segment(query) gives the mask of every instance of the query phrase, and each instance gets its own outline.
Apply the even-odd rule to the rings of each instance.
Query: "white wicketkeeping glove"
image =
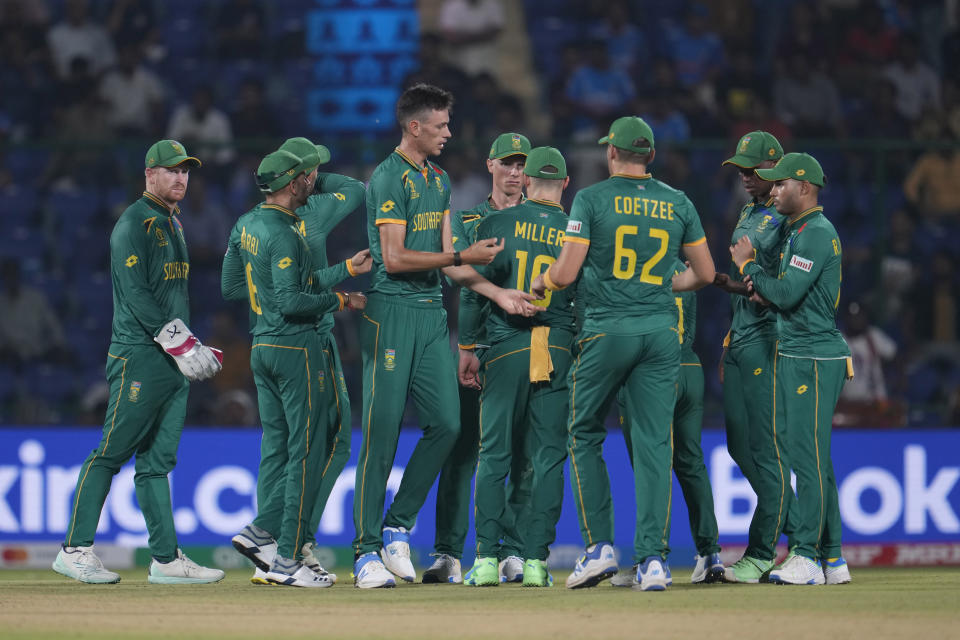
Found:
[[[173,357],[178,367],[185,377],[192,381],[204,380],[213,376],[221,369],[221,362],[212,349],[201,344],[181,319],[177,318],[165,325],[154,339],[163,348],[165,352]]]

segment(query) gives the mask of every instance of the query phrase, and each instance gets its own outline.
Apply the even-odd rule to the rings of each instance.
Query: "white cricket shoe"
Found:
[[[331,581],[322,578],[301,562],[295,562],[277,557],[270,571],[266,572],[266,579],[269,583],[280,586],[312,588],[326,588],[334,585]]]
[[[277,541],[263,530],[253,525],[248,525],[239,533],[232,538],[231,542],[235,549],[253,562],[255,566],[266,572],[269,571],[277,554]]]
[[[610,543],[600,542],[586,548],[584,552],[578,559],[573,571],[566,580],[566,587],[571,589],[593,587],[603,580],[609,578],[617,573],[617,563],[613,547]]]
[[[770,572],[769,579],[771,583],[803,585],[823,585],[825,581],[824,573],[818,562],[806,557],[791,553],[781,565]]]
[[[463,580],[460,560],[448,554],[432,554],[436,558],[432,565],[423,573],[422,580],[423,584],[462,584]]]
[[[182,550],[178,548],[176,558],[168,563],[161,563],[153,559],[150,566],[148,576],[148,582],[154,584],[198,584],[219,582],[225,575],[224,571],[200,566],[183,554]]]
[[[319,576],[322,580],[329,581],[331,585],[336,583],[337,579],[336,574],[328,571],[322,566],[313,552],[315,546],[315,542],[306,542],[301,549],[302,560],[302,564]]]
[[[267,572],[262,570],[258,567],[255,567],[254,575],[250,578],[250,582],[255,585],[266,586],[273,586],[267,579]]]
[[[637,579],[637,571],[641,565],[634,565],[633,567],[621,569],[618,573],[611,578],[610,582],[611,586],[618,587],[631,587],[638,584]]]
[[[696,555],[695,558],[696,564],[690,580],[692,584],[711,583],[723,582],[724,578],[724,572],[725,568],[717,553],[713,553],[706,556]]]
[[[62,547],[52,565],[53,570],[65,576],[84,583],[97,584],[111,584],[120,582],[120,575],[105,569],[101,561],[93,551],[93,547],[79,547]]]
[[[415,582],[416,572],[410,558],[409,533],[407,529],[402,527],[384,527],[382,531],[383,539],[383,546],[380,553],[383,565],[393,574],[407,582]]]
[[[841,557],[837,558],[823,558],[821,563],[823,568],[826,585],[833,585],[846,584],[851,582],[851,576],[847,562]]]
[[[657,556],[649,556],[642,564],[638,566],[636,578],[637,583],[631,589],[642,591],[663,591],[673,582],[669,572],[661,558]]]
[[[376,552],[370,552],[360,556],[356,561],[354,567],[354,577],[355,587],[363,589],[376,588],[388,588],[395,587],[396,583],[391,573],[387,570],[380,557]]]
[[[511,555],[500,562],[498,566],[501,583],[522,582],[524,573],[524,560],[516,556]]]

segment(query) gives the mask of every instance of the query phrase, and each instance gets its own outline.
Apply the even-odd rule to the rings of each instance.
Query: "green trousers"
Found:
[[[483,369],[480,420],[480,448],[477,466],[475,503],[477,547],[476,557],[504,557],[504,538],[522,536],[524,541],[522,552],[513,554],[529,559],[546,560],[549,546],[554,540],[563,500],[563,467],[566,457],[567,376],[571,361],[572,332],[551,329],[548,343],[554,369],[549,381],[530,383],[530,332],[525,332],[493,345],[487,353]],[[506,480],[517,469],[522,475],[528,468],[532,470],[532,487],[529,501],[512,512],[508,506]],[[516,484],[526,484],[526,480],[512,478]]]
[[[629,434],[637,503],[634,548],[636,562],[642,562],[649,556],[664,556],[668,550],[669,521],[672,483],[671,475],[672,447],[671,425],[675,403],[680,361],[680,348],[675,331],[668,328],[640,336],[625,336],[580,332],[579,353],[569,375],[570,403],[568,426],[568,447],[571,465],[571,483],[582,535],[587,546],[600,542],[613,542],[614,517],[609,477],[601,452],[606,433],[604,419],[611,403],[620,388],[624,388],[625,412],[624,430]]]
[[[776,340],[770,339],[728,349],[724,361],[724,375],[723,394],[728,451],[757,495],[757,505],[750,523],[746,555],[772,561],[776,555],[776,547],[781,531],[790,536],[793,530],[788,516],[795,507],[796,500],[790,484],[790,471],[785,434],[774,422],[776,389],[775,384]]]
[[[469,524],[469,515],[473,490],[473,480],[477,466],[480,432],[480,390],[459,386],[461,430],[456,442],[441,470],[438,482],[436,511],[435,552],[461,559]],[[507,487],[506,509],[503,520],[506,524],[500,547],[500,560],[512,555],[522,557],[524,553],[522,539],[523,531],[516,526],[517,514],[529,507],[532,479],[532,468],[522,456],[517,456],[513,462]],[[482,364],[485,358],[486,348],[477,354]]]
[[[329,496],[350,456],[351,432],[351,409],[339,353],[333,335],[328,332],[318,335],[320,347],[325,356],[325,362],[328,369],[319,379],[321,388],[328,384],[334,387],[334,402],[321,406],[319,431],[326,434],[326,458],[322,465],[321,480],[315,499],[308,532],[315,536]]]
[[[254,336],[251,354],[251,366],[258,393],[258,404],[263,431],[257,490],[259,512],[253,523],[269,532],[278,542],[278,555],[291,559],[299,558],[304,543],[312,540],[316,529],[313,512],[327,450],[327,435],[320,415],[325,408],[336,403],[336,386],[332,380],[326,380],[330,367],[315,331],[308,330],[298,334],[285,336]]]
[[[678,480],[687,506],[690,528],[698,554],[704,556],[720,551],[718,527],[715,514],[712,488],[704,459],[701,442],[704,390],[704,380],[702,367],[696,355],[684,351],[677,386],[677,396],[673,419],[673,470]],[[632,449],[628,431],[623,430],[632,465]],[[623,392],[617,396],[622,417],[624,410]]]
[[[846,360],[821,360],[780,356],[776,359],[776,385],[777,390],[776,427],[778,432],[786,432],[786,443],[790,464],[797,477],[797,509],[790,514],[794,524],[793,549],[796,553],[813,559],[840,556],[841,536],[837,489],[830,452],[833,414],[846,377]]]
[[[403,299],[371,293],[360,327],[363,373],[362,440],[358,459],[354,498],[355,554],[360,555],[382,548],[382,526],[413,528],[416,517],[454,444],[459,432],[459,402],[455,364],[450,347],[445,311],[439,303],[409,302]],[[394,461],[403,416],[408,396],[412,397],[418,413],[423,433],[408,462],[399,488],[387,513],[383,513],[387,483]]]
[[[169,562],[176,558],[177,540],[173,517],[168,476],[177,463],[177,451],[185,418],[189,384],[170,357],[156,345],[130,345],[110,343],[106,371],[110,397],[100,442],[81,465],[65,542],[65,546],[92,546],[97,525],[114,476],[131,457],[136,456],[134,482],[136,497],[146,522],[151,555],[160,562]]]

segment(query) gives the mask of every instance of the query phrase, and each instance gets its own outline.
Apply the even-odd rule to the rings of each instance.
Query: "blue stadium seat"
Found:
[[[22,184],[30,184],[42,173],[49,160],[49,151],[34,149],[11,149],[4,157],[4,163],[13,175],[15,182]]]
[[[15,225],[32,226],[39,222],[37,214],[37,196],[35,191],[27,186],[5,190],[0,196],[3,202],[2,213],[5,225]]]
[[[0,236],[0,256],[24,260],[43,252],[44,240],[42,233],[33,227],[20,225],[8,228]]]
[[[21,376],[28,390],[34,395],[57,402],[61,402],[73,396],[76,392],[79,379],[72,367],[59,365],[40,364],[28,367]]]
[[[45,199],[45,205],[62,225],[74,226],[80,224],[95,224],[102,211],[102,205],[101,194],[96,189],[85,189],[75,192],[53,192]]]

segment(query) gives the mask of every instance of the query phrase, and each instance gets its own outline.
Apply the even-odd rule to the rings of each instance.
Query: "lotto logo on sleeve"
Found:
[[[790,266],[795,267],[805,272],[809,273],[813,266],[813,261],[796,255],[792,255],[790,262]]]
[[[566,230],[566,233],[580,233],[582,225],[581,221],[569,220]]]

